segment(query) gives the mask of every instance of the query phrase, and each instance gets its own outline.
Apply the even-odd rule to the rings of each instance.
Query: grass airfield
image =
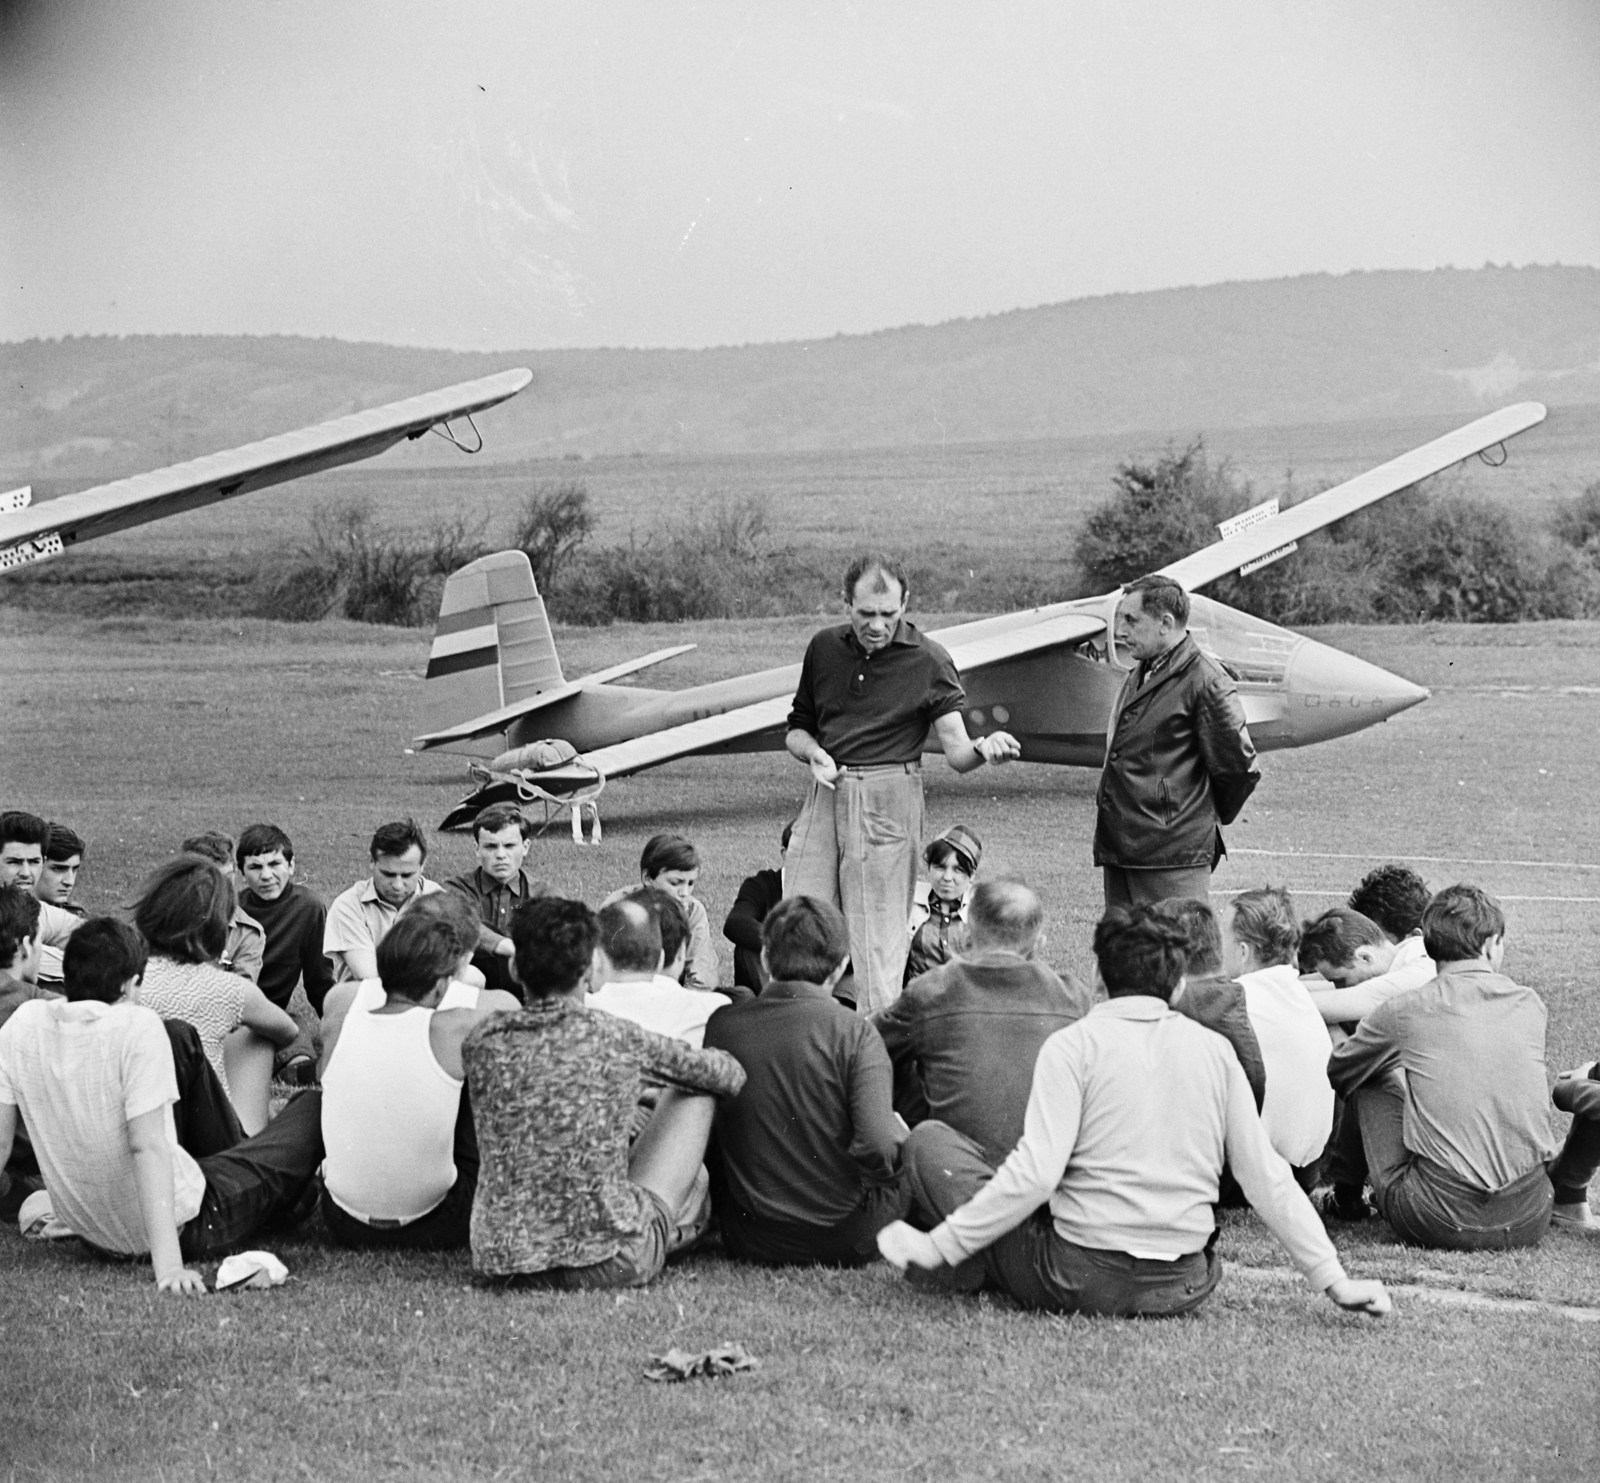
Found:
[[[1287,1274],[1284,1255],[1253,1216],[1237,1216],[1221,1238],[1230,1275],[1195,1318],[1148,1324],[1037,1318],[985,1297],[953,1301],[912,1292],[881,1265],[857,1272],[750,1272],[707,1254],[672,1269],[657,1287],[623,1295],[494,1294],[473,1289],[465,1256],[356,1258],[324,1245],[314,1228],[273,1244],[293,1274],[285,1289],[187,1302],[156,1296],[146,1268],[116,1269],[0,1231],[0,1470],[6,1477],[1013,1477],[1576,1478],[1596,1475],[1600,1243],[1553,1235],[1532,1252],[1490,1256],[1415,1251],[1396,1244],[1379,1221],[1333,1233],[1352,1273],[1401,1284],[1394,1315],[1380,1323],[1343,1316]],[[9,607],[0,631],[5,690],[0,797],[73,824],[91,843],[78,896],[92,910],[126,903],[142,871],[194,830],[274,819],[295,837],[302,878],[329,897],[362,874],[371,827],[407,812],[432,825],[465,788],[460,759],[405,757],[428,635],[350,625],[58,617]],[[1271,755],[1215,884],[1219,891],[1270,881],[1291,887],[1305,915],[1337,899],[1372,862],[1411,859],[1433,884],[1474,879],[1502,896],[1510,923],[1507,970],[1546,998],[1552,1070],[1600,1053],[1600,857],[1592,738],[1600,721],[1600,624],[1323,630],[1317,636],[1433,688],[1433,700],[1386,725],[1319,748]],[[529,862],[558,889],[591,899],[634,876],[639,845],[658,828],[682,827],[707,857],[700,893],[719,923],[744,873],[774,861],[777,831],[801,797],[802,771],[781,756],[685,761],[607,788],[604,845],[579,850],[561,825],[536,843]],[[1024,765],[959,780],[934,761],[928,770],[930,826],[966,821],[986,840],[986,869],[1020,871],[1046,894],[1054,963],[1085,973],[1099,886],[1088,856],[1093,775]],[[569,675],[689,638],[702,647],[650,678],[676,686],[794,658],[816,620],[557,631]],[[754,1374],[666,1387],[641,1378],[649,1352],[742,1340],[763,1362]],[[441,835],[430,866],[441,877],[470,862],[469,842]]]

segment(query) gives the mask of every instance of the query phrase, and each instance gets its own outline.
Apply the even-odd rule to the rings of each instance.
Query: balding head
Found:
[[[982,882],[974,888],[969,901],[968,916],[973,951],[1004,950],[1028,957],[1035,953],[1043,940],[1044,910],[1037,893],[1023,881],[1011,877]]]
[[[598,935],[597,952],[601,958],[600,967],[602,981],[616,981],[638,976],[651,977],[662,967],[662,939],[657,916],[637,899],[625,896],[604,906],[598,915]]]

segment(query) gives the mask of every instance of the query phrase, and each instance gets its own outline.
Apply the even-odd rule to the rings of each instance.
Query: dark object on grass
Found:
[[[702,1376],[721,1376],[758,1368],[760,1361],[748,1352],[741,1343],[736,1342],[698,1353],[692,1353],[674,1347],[662,1354],[652,1354],[645,1370],[645,1378],[652,1381],[671,1382],[683,1381]]]

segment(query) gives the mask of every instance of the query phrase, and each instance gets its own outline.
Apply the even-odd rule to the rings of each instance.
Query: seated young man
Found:
[[[467,1034],[488,1015],[518,1009],[520,1000],[500,991],[474,991],[475,1008],[440,1009],[456,974],[471,961],[477,946],[476,915],[463,901],[442,893],[470,920],[458,923],[443,912],[418,909],[403,914],[377,948],[380,982],[356,985],[347,1007],[330,1030],[323,1071],[322,1135],[326,1150],[322,1214],[332,1237],[344,1246],[440,1249],[466,1246],[479,1158],[470,1113],[463,1113],[461,1045]]]
[[[45,848],[49,838],[50,826],[43,818],[21,811],[0,811],[0,886],[17,885],[37,896],[37,886],[44,873]],[[60,951],[83,918],[69,909],[41,899],[38,936],[42,947],[41,958],[51,950]],[[39,966],[36,962],[30,972],[37,978]]]
[[[320,1092],[301,1092],[257,1137],[221,1147],[238,1130],[201,1127],[193,1106],[182,1109],[183,1140],[174,1113],[183,1096],[170,1037],[156,1013],[132,1000],[144,970],[146,951],[140,935],[127,924],[103,917],[89,919],[72,935],[64,956],[66,999],[25,1003],[0,1030],[0,1163],[9,1156],[19,1114],[28,1126],[55,1216],[92,1247],[118,1256],[149,1254],[160,1290],[203,1292],[203,1279],[184,1263],[217,1256],[247,1241],[263,1227],[299,1217],[323,1150],[319,1132]],[[187,1061],[193,1074],[215,1078],[199,1051]],[[220,1087],[212,1086],[212,1105],[226,1106]],[[196,1158],[190,1147],[209,1150]]]
[[[1333,1129],[1335,1100],[1326,1065],[1332,1041],[1298,974],[1296,963],[1299,929],[1290,894],[1280,888],[1263,888],[1239,893],[1218,915],[1223,941],[1223,972],[1242,986],[1250,1022],[1259,1043],[1265,1070],[1265,1091],[1260,1117],[1270,1143],[1296,1170],[1297,1176],[1309,1189]]]
[[[1502,975],[1505,920],[1496,902],[1476,886],[1456,884],[1430,900],[1421,922],[1425,950],[1438,966],[1437,977],[1422,987],[1390,999],[1362,1019],[1354,1034],[1333,1052],[1328,1072],[1358,1121],[1360,1150],[1343,1140],[1333,1190],[1344,1208],[1359,1202],[1363,1179],[1370,1179],[1376,1207],[1402,1239],[1423,1246],[1463,1249],[1524,1247],[1536,1243],[1551,1221],[1552,1187],[1546,1167],[1556,1152],[1547,1111],[1545,1064],[1546,1009],[1537,994]]]
[[[654,1033],[674,1037],[698,1049],[702,1045],[705,1025],[715,1011],[731,1003],[726,994],[685,988],[679,979],[686,959],[687,924],[676,898],[657,888],[641,888],[603,907],[597,916],[599,933],[594,974],[595,989],[586,996],[587,1007],[623,1017]]]
[[[831,997],[849,957],[848,931],[840,910],[823,900],[799,896],[786,898],[769,914],[763,927],[763,965],[769,981],[762,995],[718,1011],[706,1026],[705,1044],[732,1054],[748,1075],[742,1093],[717,1107],[711,1165],[713,1198],[726,1251],[737,1259],[772,1264],[858,1264],[873,1259],[876,1231],[906,1213],[909,1197],[897,1174],[901,1130],[893,1114],[891,1065],[876,1028]]]
[[[1174,898],[1156,904],[1155,909],[1184,932],[1187,971],[1183,983],[1170,999],[1171,1008],[1222,1036],[1231,1044],[1249,1083],[1259,1112],[1265,1101],[1266,1073],[1259,1041],[1251,1023],[1243,986],[1222,974],[1223,944],[1216,916],[1208,904],[1192,898]]]
[[[741,882],[735,901],[724,922],[723,936],[734,945],[734,984],[759,995],[764,986],[760,970],[761,928],[766,916],[783,897],[783,877],[781,868],[757,870]],[[780,836],[780,860],[787,854],[794,821],[785,824]]]
[[[1366,875],[1352,892],[1346,906],[1376,923],[1389,941],[1398,945],[1415,938],[1420,942],[1422,916],[1433,894],[1421,876],[1406,866],[1391,863],[1376,867]]]
[[[89,914],[71,900],[86,850],[84,842],[72,829],[54,821],[49,821],[40,872],[32,888],[33,895],[44,905],[67,913],[81,920]],[[60,946],[45,946],[42,942],[36,979],[50,989],[58,990],[62,978]]]
[[[1600,1169],[1600,1061],[1592,1061],[1560,1075],[1551,1093],[1557,1108],[1574,1116],[1557,1161],[1549,1167],[1553,1193],[1552,1225],[1589,1236],[1600,1236],[1600,1225],[1588,1203],[1588,1186]]]
[[[945,1273],[941,1284],[969,1291],[989,1282],[1028,1308],[1109,1316],[1161,1316],[1189,1311],[1204,1301],[1220,1279],[1213,1208],[1224,1162],[1231,1166],[1248,1198],[1311,1284],[1340,1307],[1380,1315],[1390,1308],[1382,1283],[1350,1281],[1290,1168],[1268,1144],[1238,1060],[1221,1037],[1171,1010],[1168,1001],[1184,975],[1183,932],[1149,907],[1110,911],[1095,930],[1094,950],[1109,999],[1045,1042],[1035,1065],[1023,1139],[997,1172],[976,1144],[935,1120],[923,1124],[909,1137],[902,1156],[917,1203],[943,1218],[930,1234],[897,1222],[879,1234],[880,1251],[895,1267]]]
[[[36,999],[53,999],[59,995],[29,980],[40,951],[38,922],[41,904],[29,891],[18,885],[0,886],[0,1027],[23,1004]],[[0,1220],[14,1220],[25,1197],[44,1186],[25,1130],[18,1127],[13,1153],[0,1168]]]
[[[520,1000],[521,994],[512,969],[513,945],[508,931],[511,913],[522,903],[548,893],[549,885],[524,867],[529,847],[526,819],[515,803],[496,803],[484,808],[471,822],[477,863],[473,871],[445,880],[444,887],[468,900],[480,918],[479,939],[472,966],[483,975],[486,987],[506,992]]]
[[[662,889],[677,899],[685,915],[689,930],[687,956],[682,981],[686,989],[713,990],[719,986],[720,969],[706,909],[693,893],[700,874],[701,860],[692,842],[680,835],[664,833],[651,837],[642,851],[640,863],[641,885]]]
[[[1348,906],[1335,906],[1303,925],[1298,952],[1300,972],[1319,976],[1329,987],[1307,983],[1313,1001],[1325,1023],[1350,1028],[1385,1000],[1428,983],[1436,974],[1436,966],[1427,955],[1419,932],[1395,942],[1374,922]]]
[[[979,836],[963,825],[953,825],[927,844],[923,857],[929,871],[929,880],[917,884],[909,926],[911,942],[902,983],[906,984],[964,952],[969,944],[969,895],[983,854]]]
[[[516,971],[528,999],[525,1010],[488,1017],[469,1034],[462,1049],[480,1149],[479,1181],[471,1231],[472,1265],[479,1275],[570,1289],[640,1286],[658,1275],[670,1254],[693,1242],[703,1231],[704,1188],[701,1173],[714,1110],[713,1097],[734,1095],[745,1083],[744,1071],[731,1056],[651,1033],[624,1019],[584,1007],[599,933],[594,913],[583,903],[545,896],[519,907],[511,919]],[[654,1115],[630,1148],[631,1124],[646,1077],[667,1086]]]
[[[262,924],[249,914],[237,901],[230,921],[227,943],[217,964],[221,967],[258,984],[264,956],[265,934]],[[194,854],[211,861],[233,882],[237,893],[239,885],[236,875],[235,842],[231,836],[215,830],[188,837],[180,846],[181,853]]]
[[[1045,911],[1037,894],[1022,881],[1001,879],[975,886],[968,905],[969,944],[961,956],[917,978],[895,1002],[872,1017],[894,1067],[895,1108],[910,1126],[932,1117],[974,1140],[992,1163],[999,1165],[1021,1137],[1033,1063],[1049,1035],[1082,1017],[1093,1003],[1093,989],[1073,978],[1065,982],[1037,959],[1045,940]]]
[[[419,898],[439,891],[443,888],[423,874],[429,846],[420,826],[410,819],[379,825],[370,842],[371,873],[334,898],[327,912],[322,945],[336,982],[357,982],[377,978],[376,948],[403,910]]]

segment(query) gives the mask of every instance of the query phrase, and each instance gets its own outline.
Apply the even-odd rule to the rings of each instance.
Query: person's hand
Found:
[[[186,1295],[204,1295],[207,1291],[204,1280],[199,1273],[183,1266],[176,1271],[163,1275],[158,1274],[156,1278],[158,1292],[174,1292]]]
[[[515,943],[510,937],[503,937],[495,946],[493,950],[494,954],[500,956],[508,958],[515,958]]]
[[[1338,1306],[1346,1311],[1367,1313],[1372,1316],[1382,1316],[1391,1312],[1392,1304],[1384,1285],[1378,1281],[1372,1280],[1360,1281],[1344,1278],[1333,1283],[1325,1290],[1328,1297]]]
[[[887,1262],[903,1273],[910,1264],[931,1271],[945,1265],[944,1259],[928,1234],[918,1231],[903,1221],[895,1221],[879,1231],[876,1239],[880,1253]]]
[[[1589,1079],[1593,1077],[1594,1069],[1598,1063],[1594,1060],[1558,1074],[1558,1080]]]
[[[1021,754],[1020,744],[1010,733],[1003,731],[996,731],[982,738],[974,745],[988,763],[997,764],[1018,759]]]
[[[810,758],[809,767],[812,775],[816,782],[826,788],[833,789],[839,773],[838,766],[827,752],[820,748]]]

